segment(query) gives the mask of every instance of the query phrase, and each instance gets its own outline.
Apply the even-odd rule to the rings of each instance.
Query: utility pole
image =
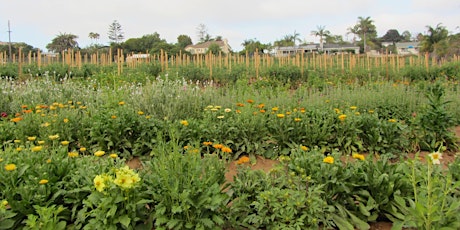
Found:
[[[9,40],[9,62],[12,62],[12,54],[11,39],[11,32],[12,32],[10,28],[10,22],[8,19],[8,31],[7,31],[9,35],[8,34]]]

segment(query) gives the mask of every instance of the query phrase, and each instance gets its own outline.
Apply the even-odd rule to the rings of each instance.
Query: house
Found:
[[[419,42],[399,42],[395,44],[397,54],[402,55],[417,55],[419,54],[420,44]]]
[[[231,50],[231,48],[228,43],[227,39],[223,39],[225,40],[215,41],[210,41],[194,45],[189,45],[185,47],[185,50],[191,53],[192,54],[206,54],[210,45],[212,44],[216,44],[219,46],[223,53],[228,54]]]
[[[322,51],[323,52],[327,54],[331,54],[341,52],[354,52],[355,54],[359,54],[359,50],[360,48],[351,44],[346,44],[342,45],[338,44],[333,44],[325,43],[323,44],[323,48],[321,51],[320,45],[321,44],[314,43],[310,44],[297,46],[279,47],[275,47],[273,51],[272,50],[272,54],[278,57],[282,57],[287,56],[294,55],[298,53],[302,54],[305,53],[310,53]]]

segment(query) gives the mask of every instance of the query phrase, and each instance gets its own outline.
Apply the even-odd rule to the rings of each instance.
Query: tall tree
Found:
[[[320,38],[320,49],[322,52],[323,48],[323,39],[329,37],[331,35],[330,31],[326,30],[325,27],[326,26],[317,26],[317,30],[311,31],[311,35],[315,36]]]
[[[274,44],[276,46],[282,47],[291,46],[295,46],[297,41],[301,42],[301,39],[299,38],[300,34],[295,31],[294,32],[292,35],[290,34],[284,36],[283,39],[275,41]]]
[[[398,30],[394,29],[391,29],[386,32],[386,34],[380,39],[384,42],[392,42],[394,46],[395,43],[400,41],[404,39],[399,33]]]
[[[100,38],[100,34],[99,33],[91,32],[90,32],[88,36],[94,43],[95,40],[97,44],[98,39]]]
[[[179,49],[183,49],[187,46],[193,44],[191,39],[190,36],[186,35],[179,35],[177,38],[177,47],[178,45]]]
[[[403,37],[403,41],[407,41],[405,42],[411,41],[412,35],[409,31],[405,30],[407,31],[405,31],[400,35]]]
[[[376,27],[370,17],[365,17],[365,18],[360,16],[356,25],[355,24],[355,29],[357,29],[357,32],[363,42],[363,44],[364,52],[368,52],[368,48],[367,43],[368,45],[369,40],[374,39],[377,37]]]
[[[355,24],[355,26],[347,28],[347,35],[352,34],[353,34],[352,43],[354,46],[356,42],[356,37],[358,34],[358,28]]]
[[[55,37],[52,41],[52,42],[46,45],[47,49],[52,52],[59,53],[68,49],[74,49],[79,48],[76,40],[78,36],[71,34],[63,33],[61,33]]]
[[[240,45],[244,46],[244,48],[240,53],[240,54],[244,54],[247,52],[251,55],[255,53],[256,51],[256,50],[260,53],[261,53],[265,50],[270,48],[270,44],[263,44],[259,41],[255,39],[246,39],[248,40],[244,40],[244,42]]]
[[[201,24],[198,25],[196,29],[197,30],[197,34],[199,42],[202,43],[207,41],[205,40],[210,40],[210,35],[208,33],[208,29],[206,25],[201,23]]]
[[[442,44],[446,42],[446,41],[448,37],[448,31],[440,22],[436,27],[428,26],[427,25],[427,30],[428,30],[426,35],[423,35],[421,42],[421,51],[423,52],[427,52],[431,53],[436,51],[435,47],[436,49],[437,47],[439,52]]]
[[[122,27],[120,23],[116,20],[114,20],[109,26],[108,37],[112,42],[118,44],[123,41],[124,37],[124,32],[122,31]]]

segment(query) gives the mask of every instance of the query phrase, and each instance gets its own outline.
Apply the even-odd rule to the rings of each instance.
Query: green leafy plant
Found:
[[[62,230],[66,229],[67,223],[64,216],[60,216],[61,212],[62,212],[66,209],[62,206],[51,205],[50,207],[41,207],[35,204],[34,208],[36,211],[37,215],[29,214],[27,219],[24,221],[26,225],[24,229],[36,230],[47,229],[51,229]]]

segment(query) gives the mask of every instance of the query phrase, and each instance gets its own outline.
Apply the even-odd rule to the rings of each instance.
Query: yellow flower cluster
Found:
[[[124,167],[116,170],[116,177],[114,181],[112,182],[118,186],[123,189],[129,189],[136,185],[140,180],[140,179],[139,175],[132,170],[127,166]]]
[[[334,158],[332,156],[328,156],[324,158],[323,161],[324,163],[333,164],[334,162]]]
[[[115,179],[112,178],[112,176],[106,174],[98,175],[93,179],[93,182],[95,187],[97,191],[102,192],[112,183],[117,186],[124,190],[130,189],[134,187],[139,181],[140,183],[140,178],[138,174],[132,170],[127,166],[124,166],[126,167],[116,169],[115,172]]]

